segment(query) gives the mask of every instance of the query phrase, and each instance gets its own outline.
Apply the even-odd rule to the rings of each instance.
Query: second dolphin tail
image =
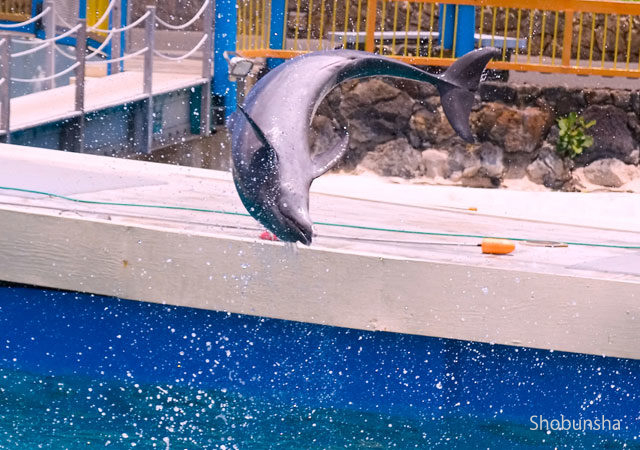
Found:
[[[485,66],[493,58],[497,57],[502,53],[499,49],[487,47],[470,52],[456,60],[439,79],[445,82],[436,83],[441,97],[441,102],[445,115],[456,132],[464,139],[469,142],[473,142],[474,138],[469,125],[469,118],[474,98],[474,93],[477,89]]]

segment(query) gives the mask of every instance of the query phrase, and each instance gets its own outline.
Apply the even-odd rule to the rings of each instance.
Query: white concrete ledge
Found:
[[[417,246],[413,244],[382,245],[333,239],[328,234],[355,235],[350,232],[319,227],[317,244],[291,252],[281,244],[256,240],[255,222],[249,218],[184,211],[171,211],[99,205],[84,205],[47,197],[0,190],[0,280],[116,296],[124,298],[370,330],[379,330],[640,359],[640,280],[638,251],[579,247],[559,249],[519,246],[514,254],[504,257],[481,255],[476,247]],[[75,198],[142,203],[170,204],[242,211],[228,174],[4,145],[0,149],[0,186],[10,182],[37,190],[60,191]],[[314,220],[368,223],[445,231],[454,223],[460,231],[492,232],[491,224],[507,233],[535,231],[541,237],[559,238],[562,233],[570,233],[575,238],[614,242],[637,242],[637,233],[486,217],[465,212],[433,210],[315,194],[311,200]],[[389,238],[389,234],[365,232],[366,236]],[[428,196],[430,187],[414,187]],[[376,186],[384,196],[384,182]]]

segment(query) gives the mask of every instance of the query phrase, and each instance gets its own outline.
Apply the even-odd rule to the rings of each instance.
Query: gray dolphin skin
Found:
[[[337,85],[346,80],[379,76],[395,77],[431,83],[438,88],[444,112],[455,131],[465,140],[474,141],[469,125],[469,115],[481,74],[489,60],[500,55],[500,51],[494,48],[483,48],[469,53],[458,59],[442,75],[433,75],[407,64],[382,56],[360,51],[338,50],[311,53],[289,60],[275,68],[256,83],[241,106],[231,115],[229,123],[232,145],[233,177],[238,194],[249,213],[282,241],[291,242],[299,241],[308,246],[312,241],[312,222],[309,215],[309,189],[313,180],[332,168],[348,150],[348,135],[344,135],[338,144],[316,155],[311,155],[308,134],[313,116],[325,95]]]

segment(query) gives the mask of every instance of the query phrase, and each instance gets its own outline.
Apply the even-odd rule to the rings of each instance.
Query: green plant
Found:
[[[586,130],[596,124],[595,119],[585,124],[584,117],[578,116],[575,112],[571,112],[570,114],[557,120],[559,128],[559,134],[556,146],[558,153],[565,157],[574,158],[579,155],[587,148],[594,144],[592,136],[586,134]]]

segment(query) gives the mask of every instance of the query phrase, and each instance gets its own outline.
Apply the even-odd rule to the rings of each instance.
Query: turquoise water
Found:
[[[0,369],[0,448],[151,448],[174,449],[235,448],[360,448],[366,449],[455,447],[460,448],[546,448],[550,447],[581,448],[640,448],[640,443],[576,432],[547,433],[543,431],[534,431],[525,426],[494,419],[487,420],[444,414],[417,419],[345,409],[317,408],[221,390],[206,390],[174,385],[141,385],[133,381],[99,380],[77,376],[39,376],[16,370]]]

